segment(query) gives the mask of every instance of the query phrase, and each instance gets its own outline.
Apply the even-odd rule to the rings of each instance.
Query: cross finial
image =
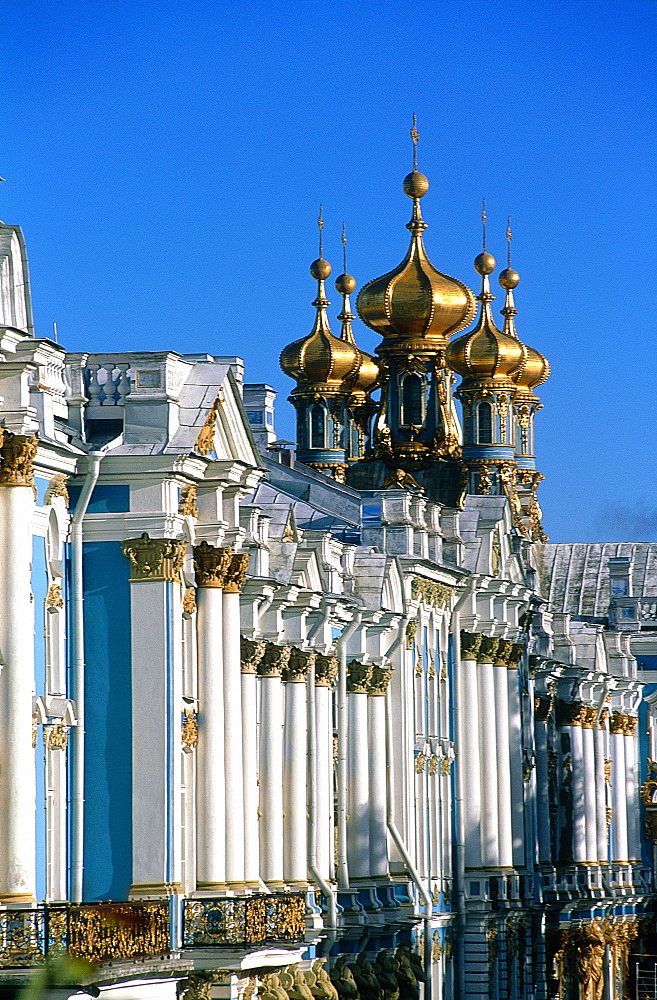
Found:
[[[486,252],[486,228],[487,218],[486,207],[486,203],[485,199],[482,199],[482,210],[481,215],[483,235],[483,251]]]
[[[319,210],[318,224],[319,234],[319,259],[323,258],[323,230],[324,226],[323,213],[323,207],[320,203]]]
[[[343,268],[345,274],[347,271],[347,245],[346,226],[344,222],[342,224],[342,234],[341,239],[343,246]]]
[[[512,232],[510,226],[510,217],[508,217],[507,224],[506,235],[508,247],[507,250],[507,265],[510,269],[511,265],[511,248]]]
[[[410,133],[413,143],[413,171],[417,171],[417,146],[419,139],[419,134],[417,128],[417,116],[414,112],[413,117],[413,125]]]

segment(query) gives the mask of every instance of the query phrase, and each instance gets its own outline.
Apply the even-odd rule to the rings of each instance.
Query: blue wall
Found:
[[[83,544],[85,636],[85,714],[86,718],[85,765],[84,868],[84,900],[127,899],[132,879],[132,784],[131,651],[129,560],[124,557],[118,541]]]
[[[37,696],[45,697],[45,626],[44,619],[47,590],[47,576],[45,550],[45,538],[33,535],[31,586],[34,597],[34,644],[35,690]],[[46,823],[45,800],[45,753],[43,739],[43,728],[40,726],[35,753],[36,781],[36,891],[38,900],[44,900],[46,891]]]

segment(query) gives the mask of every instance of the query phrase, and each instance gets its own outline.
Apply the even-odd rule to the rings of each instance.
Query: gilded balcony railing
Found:
[[[208,898],[197,900],[187,899],[183,901],[183,948],[207,948],[246,947],[268,943],[286,943],[299,942],[304,939],[305,925],[305,898],[303,894],[263,895],[242,898]]]
[[[47,956],[67,953],[97,965],[106,961],[152,957],[168,953],[171,949],[169,903],[165,900],[141,903],[119,902],[45,905],[30,909],[0,911],[0,967],[28,967],[44,961]]]

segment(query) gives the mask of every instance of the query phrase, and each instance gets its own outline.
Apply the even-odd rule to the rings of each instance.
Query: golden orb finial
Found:
[[[417,122],[417,116],[413,113],[413,126],[410,133],[413,143],[413,170],[404,178],[403,185],[404,193],[410,198],[414,200],[422,198],[427,192],[429,188],[429,183],[428,178],[417,170],[417,146],[419,139],[419,134],[416,126]]]
[[[357,285],[355,278],[347,273],[347,255],[346,251],[347,245],[346,227],[344,221],[342,224],[342,234],[341,239],[343,246],[343,273],[339,275],[335,282],[335,287],[339,294],[344,295],[349,295],[353,293]]]
[[[511,290],[518,286],[520,279],[519,274],[511,266],[511,246],[512,234],[510,226],[510,217],[507,221],[506,237],[507,239],[507,266],[500,274],[498,279],[501,286],[507,290]],[[510,304],[507,301],[507,306]]]
[[[317,260],[313,261],[310,267],[311,276],[318,281],[324,281],[330,276],[332,269],[330,264],[323,257],[323,232],[324,226],[323,211],[323,207],[320,203],[319,210],[318,224],[319,234],[319,256]]]

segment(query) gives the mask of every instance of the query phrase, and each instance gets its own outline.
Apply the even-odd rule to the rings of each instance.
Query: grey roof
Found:
[[[262,507],[264,513],[270,513],[273,519],[270,531],[283,516],[283,510],[287,513],[292,507],[296,524],[301,528],[322,531],[331,531],[336,534],[342,534],[345,528],[352,529],[359,525],[346,520],[338,514],[329,512],[300,499],[269,482],[261,482],[253,493],[243,503]]]
[[[546,598],[552,611],[569,613],[575,616],[590,618],[604,618],[608,615],[610,599],[609,572],[608,559],[622,557],[631,559],[631,579],[633,596],[657,597],[657,543],[561,543],[544,546],[539,563],[539,570],[542,596]]]
[[[282,465],[263,454],[262,458],[267,474],[268,486],[282,494],[281,500],[272,502],[301,501],[300,514],[295,510],[298,525],[303,526],[306,519],[313,519],[313,524],[304,525],[319,530],[326,530],[333,525],[344,525],[359,530],[361,521],[361,497],[358,492],[306,466],[298,465],[292,468]],[[326,524],[317,523],[322,518],[326,518]]]

